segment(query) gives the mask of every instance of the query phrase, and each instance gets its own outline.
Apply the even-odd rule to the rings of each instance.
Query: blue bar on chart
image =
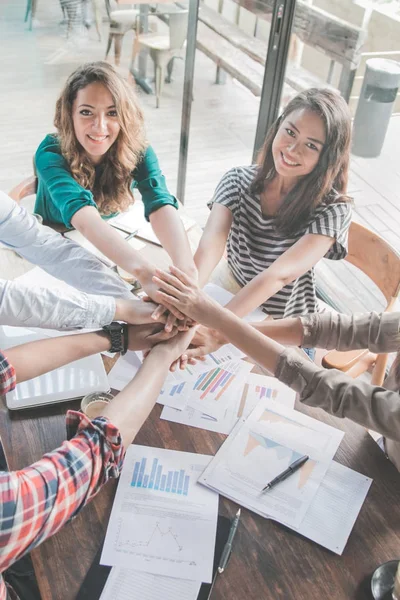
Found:
[[[177,493],[177,488],[179,473],[178,471],[174,471],[173,476],[172,491],[173,493]]]
[[[179,474],[178,489],[178,494],[182,494],[183,490],[183,484],[184,480],[185,472],[184,470],[180,470]]]
[[[163,466],[156,457],[146,471],[146,465],[147,459],[143,458],[139,461],[135,462],[133,472],[131,483],[131,487],[153,489],[151,490],[167,493],[187,496],[189,492],[190,476],[186,474],[184,469],[173,471],[164,471]]]
[[[172,483],[173,473],[174,472],[170,471],[168,473],[167,481],[167,485],[166,490],[167,492],[171,492],[171,487]]]
[[[183,493],[186,497],[188,494],[189,489],[189,485],[190,477],[189,476],[185,476],[184,483],[184,488]]]
[[[154,489],[157,490],[159,489],[159,484],[161,476],[162,468],[162,467],[160,464],[157,468],[156,480],[155,481]]]
[[[137,483],[137,487],[142,487],[143,478],[144,476],[144,472],[146,464],[146,460],[144,457],[141,461],[139,469],[139,473]]]
[[[150,482],[149,487],[151,490],[154,486],[154,482],[156,471],[157,466],[158,462],[158,459],[154,459],[153,462],[150,478]]]

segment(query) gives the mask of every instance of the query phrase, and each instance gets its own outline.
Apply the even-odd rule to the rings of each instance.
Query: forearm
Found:
[[[110,297],[92,296],[76,290],[62,290],[43,288],[33,288],[20,284],[16,281],[10,281],[0,280],[0,322],[4,325],[26,327],[41,327],[59,329],[72,329],[100,327],[111,322],[114,317],[116,309],[115,300]]]
[[[269,372],[274,373],[280,355],[284,349],[282,345],[263,334],[254,327],[250,325],[229,311],[215,304],[212,309],[208,311],[206,319],[202,320],[202,324],[212,329],[217,330],[222,334],[217,337],[219,342],[231,343],[237,347],[243,352],[257,363],[266,368]]]
[[[73,216],[72,221],[73,226],[97,248],[112,261],[128,272],[133,274],[140,281],[153,270],[152,266],[139,252],[135,250],[108,224],[102,220],[94,207],[84,207]]]
[[[273,296],[290,281],[283,280],[276,272],[276,270],[271,267],[258,275],[237,293],[225,307],[238,316],[243,317],[250,313],[250,312],[263,304],[268,299]]]
[[[168,372],[171,361],[167,347],[163,345],[154,348],[144,361],[140,369],[133,379],[114,399],[107,407],[103,413],[119,430],[122,437],[124,447],[128,447],[135,437],[154,406]]]
[[[301,346],[303,343],[303,326],[300,318],[286,318],[282,319],[269,319],[261,322],[251,323],[252,327],[264,335],[276,341],[285,346]]]
[[[7,359],[13,366],[16,372],[17,382],[22,382],[39,376],[62,366],[90,355],[106,351],[110,349],[110,341],[107,335],[100,332],[89,333],[53,338],[37,341],[10,348],[6,352]]]
[[[173,264],[190,276],[196,276],[196,270],[190,245],[184,226],[177,210],[172,205],[167,205],[155,211],[150,216],[150,223],[160,242],[171,258]]]
[[[198,276],[199,286],[202,287],[208,282],[212,273],[224,254],[226,243],[226,238],[208,234],[206,230],[201,239],[199,246],[194,256],[194,261],[198,271]]]

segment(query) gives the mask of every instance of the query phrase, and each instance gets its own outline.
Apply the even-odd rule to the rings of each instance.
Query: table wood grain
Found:
[[[211,600],[316,600],[322,598],[332,600],[369,599],[369,577],[377,565],[400,556],[400,475],[363,428],[349,421],[335,418],[318,409],[313,409],[297,404],[296,409],[346,431],[335,460],[373,478],[373,482],[342,557],[336,555],[277,523],[244,510],[234,545],[234,551],[225,573],[218,579]],[[104,538],[117,482],[111,480],[79,515],[59,532],[31,553],[43,600],[74,600],[89,568]],[[79,408],[79,401],[14,412],[7,411],[4,398],[0,398],[0,435],[10,470],[20,469],[41,458],[44,453],[58,447],[65,439],[65,414],[68,408]],[[137,444],[214,455],[224,440],[224,435],[160,420],[161,407],[156,405],[135,440]],[[11,262],[13,277],[31,268],[6,250],[1,253],[0,275],[3,270],[6,259]],[[162,267],[170,261],[165,252],[152,244],[148,244],[142,253]],[[220,513],[232,518],[237,509],[236,504],[220,497]],[[201,232],[197,226],[189,234],[192,246],[196,245]],[[105,357],[106,371],[112,367],[113,360]]]
[[[332,600],[369,599],[369,576],[378,564],[400,556],[400,475],[362,427],[348,421],[341,421],[322,412],[297,405],[298,409],[344,430],[346,434],[336,456],[336,460],[375,479],[342,556],[337,556],[279,524],[244,510],[234,546],[234,551],[226,572],[217,582],[212,600],[240,599],[255,600],[315,600],[326,597]],[[31,553],[43,600],[74,600],[82,582],[104,537],[115,491],[116,483],[111,481],[78,516],[58,533]],[[3,401],[0,406],[0,432],[10,469],[18,469],[41,457],[43,453],[60,445],[65,438],[65,413],[68,407],[77,407],[77,402],[10,414]],[[139,444],[198,453],[215,454],[226,436],[165,421],[160,419],[161,406],[156,405],[135,441]],[[237,508],[235,504],[221,497],[219,513],[232,518]]]

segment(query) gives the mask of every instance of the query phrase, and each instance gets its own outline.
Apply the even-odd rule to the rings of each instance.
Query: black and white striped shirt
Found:
[[[270,265],[303,236],[307,234],[320,234],[335,238],[335,242],[324,257],[338,261],[347,255],[348,230],[351,220],[351,206],[347,203],[321,204],[308,221],[295,236],[288,238],[277,230],[274,223],[275,218],[262,214],[260,195],[250,193],[250,186],[255,176],[257,165],[234,168],[227,172],[218,185],[209,207],[215,202],[223,205],[230,209],[233,215],[233,220],[227,243],[228,264],[232,273],[239,284],[244,286],[260,273],[266,270]],[[315,288],[314,269],[310,269],[294,281],[284,287],[261,306],[269,314],[275,317],[286,317],[318,312],[318,306]]]

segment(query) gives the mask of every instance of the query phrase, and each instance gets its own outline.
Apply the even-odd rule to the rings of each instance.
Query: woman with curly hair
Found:
[[[152,280],[155,268],[136,251],[107,223],[107,219],[119,212],[126,210],[133,201],[133,189],[137,187],[142,196],[146,216],[163,246],[170,255],[173,263],[189,274],[196,274],[189,243],[182,223],[177,213],[178,204],[176,198],[169,193],[154,150],[146,143],[143,114],[132,87],[107,63],[95,62],[82,65],[70,75],[57,102],[54,123],[58,133],[47,135],[38,148],[34,159],[38,180],[35,212],[41,214],[45,220],[79,230],[90,242],[115,263],[136,277],[148,295],[153,299],[156,289]]]

